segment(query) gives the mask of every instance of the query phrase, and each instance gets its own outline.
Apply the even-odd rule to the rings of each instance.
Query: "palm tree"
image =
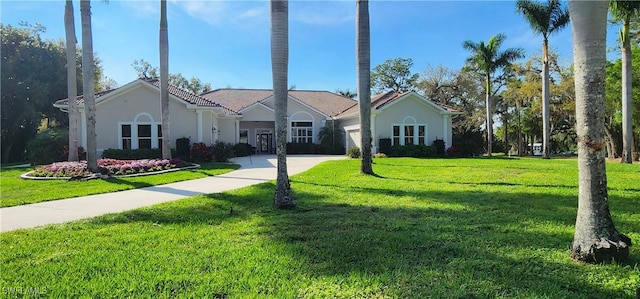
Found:
[[[171,147],[169,109],[168,78],[168,38],[167,21],[166,0],[160,0],[161,6],[160,28],[159,32],[160,70],[161,100],[162,122],[162,155],[163,159],[171,159]]]
[[[68,161],[78,161],[78,124],[79,114],[77,110],[77,103],[76,99],[77,95],[76,56],[76,47],[75,24],[74,19],[73,4],[71,0],[66,0],[64,20],[65,26],[67,65],[67,78],[68,100],[69,134],[69,140],[68,147],[69,151],[68,156]]]
[[[91,20],[91,15],[90,0],[81,0],[82,45],[82,52],[83,94],[86,118],[87,146],[86,152],[87,154],[87,168],[94,173],[98,173],[97,156],[97,141],[96,133],[95,102],[94,71]]]
[[[493,132],[491,91],[492,83],[492,76],[495,72],[508,66],[514,61],[524,56],[521,48],[510,48],[503,51],[499,52],[500,47],[506,37],[504,34],[499,34],[490,38],[487,44],[482,41],[478,43],[468,40],[462,43],[462,47],[470,51],[472,55],[467,59],[467,63],[482,74],[485,80],[486,98],[486,111],[487,143],[487,152],[488,156],[492,156],[492,146]]]
[[[625,259],[628,255],[632,240],[615,229],[610,213],[608,203],[604,140],[606,47],[607,7],[608,3],[601,1],[569,1],[569,8],[573,38],[573,48],[575,73],[576,111],[578,150],[579,187],[577,219],[570,254],[571,258],[580,261],[599,263],[605,261]]]
[[[543,159],[550,159],[550,134],[549,89],[549,66],[548,39],[550,35],[565,27],[569,22],[569,15],[567,10],[562,5],[559,0],[549,0],[545,3],[537,2],[530,0],[517,0],[516,5],[517,11],[521,13],[529,23],[534,32],[542,35],[543,39],[542,90],[543,137]]]
[[[271,40],[271,48],[273,91],[275,103],[275,123],[277,166],[277,171],[276,188],[274,202],[275,208],[293,208],[296,204],[291,195],[289,179],[287,170],[286,155],[287,113],[288,91],[287,89],[288,79],[288,0],[270,0]]]
[[[358,83],[357,92],[359,105],[360,119],[361,144],[362,148],[361,173],[373,175],[374,173],[372,167],[371,143],[372,139],[371,132],[371,91],[370,68],[370,30],[369,17],[368,0],[356,0],[356,41],[357,79]]]
[[[640,1],[630,1],[614,0],[610,2],[610,10],[615,20],[623,22],[620,31],[621,54],[622,68],[622,128],[623,140],[622,163],[632,163],[633,159],[633,139],[632,116],[632,59],[630,32],[630,25],[632,18],[637,18],[640,13]]]

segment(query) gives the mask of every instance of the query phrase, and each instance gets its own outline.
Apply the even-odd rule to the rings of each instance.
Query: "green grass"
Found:
[[[326,162],[304,173],[291,177],[291,186],[298,204],[297,208],[283,211],[272,208],[273,183],[266,183],[226,193],[195,197],[155,206],[63,225],[4,233],[0,240],[1,288],[10,291],[36,291],[48,297],[216,298],[410,298],[633,298],[640,283],[640,251],[637,245],[631,248],[630,258],[622,264],[592,265],[573,262],[568,256],[577,204],[577,166],[575,160],[511,159],[427,159],[375,159],[374,169],[380,177],[358,175],[359,160],[347,160]],[[608,164],[610,206],[617,228],[637,242],[640,238],[640,168],[636,165]]]
[[[0,183],[1,187],[0,200],[0,207],[6,207],[54,200],[81,196],[119,191],[152,186],[222,174],[240,168],[237,164],[204,163],[200,169],[183,170],[154,175],[123,178],[115,178],[103,180],[77,181],[55,180],[23,180],[19,176],[34,169],[32,168],[12,168],[0,170]]]

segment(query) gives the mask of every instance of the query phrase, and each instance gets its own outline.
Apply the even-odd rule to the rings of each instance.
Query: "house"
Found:
[[[169,84],[170,104],[170,130],[172,142],[181,137],[189,137],[192,142],[214,143],[219,140],[231,143],[248,143],[255,147],[258,153],[274,152],[274,106],[273,91],[265,89],[219,89],[196,95]],[[107,148],[130,149],[160,147],[162,141],[160,94],[160,81],[139,79],[118,88],[96,93],[96,128],[98,156]],[[377,152],[379,138],[392,138],[394,144],[431,144],[434,139],[444,139],[448,146],[451,140],[451,118],[460,113],[449,107],[434,103],[414,92],[399,93],[389,92],[372,98],[372,135],[374,139],[373,153]],[[318,143],[318,134],[321,128],[328,124],[335,125],[344,130],[346,147],[359,146],[359,108],[356,101],[332,92],[289,90],[287,142]],[[77,100],[81,122],[79,126],[79,144],[86,148],[86,131],[83,96],[79,96]],[[64,111],[68,111],[68,99],[55,101],[54,106]]]

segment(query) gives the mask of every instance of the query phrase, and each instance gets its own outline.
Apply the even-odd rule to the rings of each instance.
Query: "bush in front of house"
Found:
[[[392,146],[391,150],[390,157],[412,157],[417,158],[436,157],[436,150],[434,146],[418,145],[408,144],[406,145],[396,145]]]
[[[177,158],[187,161],[190,160],[190,138],[187,137],[184,137],[176,139],[176,149],[175,153]]]
[[[39,165],[68,160],[68,150],[65,156],[65,147],[68,147],[68,130],[57,128],[50,128],[38,133],[33,140],[29,141],[27,145],[27,155],[30,163],[34,165]]]
[[[138,149],[118,149],[110,148],[104,150],[102,154],[102,158],[106,159],[129,160],[152,159],[158,159],[162,157],[161,149],[157,148],[151,149],[144,148]]]
[[[211,154],[213,159],[217,162],[228,162],[231,158],[235,157],[234,148],[235,147],[232,143],[228,143],[217,140],[211,147]]]
[[[392,148],[391,138],[380,138],[379,141],[379,152],[388,155],[391,153],[391,146]]]
[[[191,154],[191,160],[195,162],[208,162],[212,161],[212,154],[211,150],[205,143],[201,142],[197,142],[192,144],[190,152]]]
[[[348,149],[346,155],[351,158],[360,158],[361,156],[361,152],[359,147],[353,146]]]
[[[322,145],[318,144],[310,143],[301,143],[291,142],[293,143],[288,143],[286,144],[286,148],[287,154],[323,154],[325,153],[325,149]]]
[[[436,156],[439,157],[444,157],[445,155],[445,144],[444,140],[440,139],[435,139],[432,144],[436,151]]]
[[[239,143],[233,146],[235,157],[242,157],[249,156],[253,153],[253,149],[251,145],[246,143]]]

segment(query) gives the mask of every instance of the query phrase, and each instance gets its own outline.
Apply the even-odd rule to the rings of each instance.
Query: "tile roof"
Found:
[[[379,109],[388,104],[412,92],[411,91],[402,93],[395,91],[390,91],[388,92],[372,96],[371,101],[371,106],[372,110]],[[452,106],[450,106],[437,102],[430,101],[434,104],[440,107],[448,112],[460,112]],[[356,105],[340,113],[340,115],[347,115],[359,112],[359,105]]]
[[[224,109],[227,114],[234,115],[239,115],[238,112],[213,101],[187,91],[173,85],[169,84],[168,86],[168,90],[170,94],[178,98],[183,100],[188,103],[198,106],[207,107],[219,107]],[[160,89],[160,79],[138,79],[148,83]],[[95,93],[96,100],[101,97],[106,95],[120,88],[117,88],[108,90]],[[68,99],[62,99],[55,102],[54,106],[68,106]],[[77,97],[77,102],[79,105],[84,103],[84,98],[82,95]]]
[[[239,111],[254,104],[259,102],[264,104],[273,109],[273,105],[266,101],[273,96],[273,91],[269,89],[226,89],[219,89],[208,92],[201,95],[203,97],[229,107],[234,110]],[[288,95],[328,116],[335,116],[352,106],[356,105],[356,101],[338,94],[326,91],[294,90],[289,90]]]

